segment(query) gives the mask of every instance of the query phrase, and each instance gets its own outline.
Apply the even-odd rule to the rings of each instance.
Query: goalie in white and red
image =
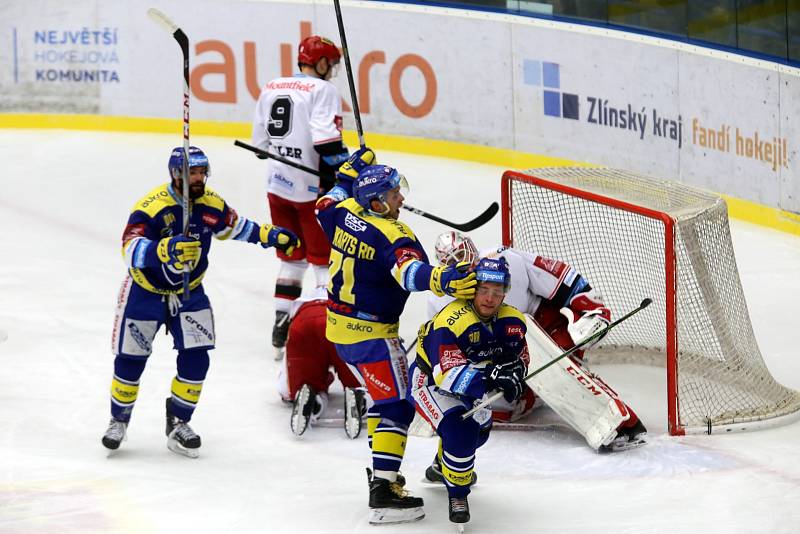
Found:
[[[442,265],[465,261],[474,262],[479,258],[506,258],[513,281],[504,301],[526,314],[528,322],[528,340],[531,352],[530,371],[538,368],[608,325],[611,320],[611,310],[605,306],[602,297],[575,268],[561,261],[511,248],[501,247],[479,251],[469,236],[450,230],[440,235],[435,244],[436,257]],[[585,351],[599,342],[600,338],[527,381],[533,392],[584,437],[592,448],[602,451],[617,451],[632,448],[645,443],[646,429],[638,417],[600,377],[590,371],[583,359]],[[524,416],[532,409],[523,396],[518,402],[508,406],[493,404],[493,419],[503,421],[503,411],[511,422]],[[453,299],[430,295],[428,299],[428,312],[431,317]]]

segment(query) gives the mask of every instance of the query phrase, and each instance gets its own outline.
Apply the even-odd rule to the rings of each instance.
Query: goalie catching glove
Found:
[[[461,262],[455,265],[435,267],[431,272],[430,287],[431,291],[438,296],[449,295],[459,299],[470,299],[474,298],[477,283],[475,273],[470,270],[471,265],[467,262]]]
[[[259,237],[259,241],[262,247],[267,248],[272,247],[276,248],[288,256],[291,256],[295,249],[300,246],[301,242],[294,233],[286,229],[268,224],[265,224],[260,227]]]
[[[158,243],[156,251],[159,260],[178,271],[183,271],[185,265],[188,265],[190,270],[194,268],[200,256],[201,250],[201,242],[182,235],[162,238]]]
[[[520,397],[524,390],[525,365],[521,360],[516,359],[512,361],[499,364],[490,364],[485,367],[484,371],[487,384],[487,390],[497,389],[502,391],[504,399],[511,404]]]
[[[568,322],[567,329],[573,341],[576,345],[585,339],[593,335],[609,325],[611,321],[611,310],[605,306],[601,295],[592,289],[586,292],[579,293],[570,299],[568,307],[561,308],[560,313],[566,317]],[[586,350],[596,345],[605,335],[604,334],[582,348]]]

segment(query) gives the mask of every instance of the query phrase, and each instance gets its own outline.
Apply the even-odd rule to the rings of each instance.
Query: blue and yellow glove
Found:
[[[377,160],[374,151],[367,147],[362,147],[349,156],[348,160],[340,166],[336,174],[337,186],[345,190],[348,196],[352,196],[352,187],[360,172],[367,166],[377,164]]]
[[[470,270],[471,264],[468,262],[461,262],[454,265],[436,267],[432,270],[430,287],[432,292],[438,296],[442,296],[446,294],[461,299],[470,299],[474,298],[477,283],[475,273]]]
[[[201,242],[182,235],[177,236],[162,238],[158,243],[156,251],[158,257],[161,262],[166,264],[178,271],[182,271],[187,263],[191,271],[194,268],[201,253]]]
[[[265,224],[260,227],[259,236],[260,245],[265,248],[274,247],[289,256],[300,246],[301,242],[294,233],[286,229],[268,224]]]

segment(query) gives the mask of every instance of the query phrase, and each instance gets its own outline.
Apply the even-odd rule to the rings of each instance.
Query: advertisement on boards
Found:
[[[527,18],[395,4],[344,1],[342,5],[363,125],[366,131],[497,147],[622,168],[665,179],[672,179],[766,205],[800,212],[800,191],[795,160],[800,89],[796,70],[641,36]],[[171,36],[147,17],[147,7],[157,7],[172,17],[189,35],[193,119],[250,124],[259,91],[270,79],[296,71],[297,45],[303,37],[318,33],[340,42],[334,9],[330,2],[300,1],[222,2],[218,0],[93,2],[82,0],[57,5],[41,0],[6,4],[0,31],[7,38],[0,59],[0,111],[13,112],[94,114],[127,117],[178,118],[182,112],[182,69],[180,49]],[[334,81],[342,95],[345,129],[355,129],[344,66]]]

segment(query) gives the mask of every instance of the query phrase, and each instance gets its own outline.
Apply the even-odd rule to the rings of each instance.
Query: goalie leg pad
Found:
[[[612,441],[617,434],[617,429],[632,416],[625,404],[614,395],[609,394],[605,385],[600,383],[577,363],[568,358],[564,358],[544,371],[529,379],[528,383],[536,394],[577,431],[585,438],[590,447],[596,450]],[[526,316],[528,329],[526,337],[531,349],[531,369],[539,368],[560,355],[563,351],[530,316]]]

